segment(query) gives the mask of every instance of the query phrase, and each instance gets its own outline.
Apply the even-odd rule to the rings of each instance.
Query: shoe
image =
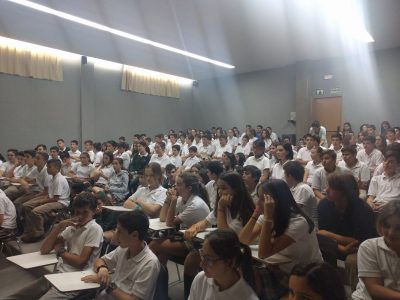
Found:
[[[22,235],[20,239],[21,239],[22,242],[27,243],[34,243],[42,239],[43,239],[44,235],[36,236],[37,237],[33,236],[32,236],[24,234],[25,235]]]

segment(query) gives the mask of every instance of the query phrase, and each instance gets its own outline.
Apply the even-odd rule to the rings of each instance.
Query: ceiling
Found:
[[[353,54],[361,47],[371,50],[400,47],[400,0],[366,0],[361,2],[367,28],[375,40],[372,44],[359,44],[344,38],[342,34],[327,15],[316,3],[323,0],[150,0],[33,0],[35,2],[117,29],[236,66],[233,70],[226,69],[116,36],[3,0],[0,0],[0,35],[11,38],[103,59],[195,79],[200,79],[236,73],[242,73],[279,67],[291,64],[297,61],[309,60]]]

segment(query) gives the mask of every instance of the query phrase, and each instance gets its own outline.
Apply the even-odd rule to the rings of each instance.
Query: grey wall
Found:
[[[78,62],[72,63],[64,63],[64,82],[57,82],[0,74],[0,153],[5,154],[6,149],[13,147],[20,149],[32,148],[41,142],[48,146],[55,145],[57,138],[61,137],[65,139],[68,144],[71,139],[84,140],[90,138],[96,141],[104,141],[110,139],[118,139],[122,134],[130,139],[134,133],[142,132],[153,134],[166,131],[171,128],[180,129],[190,126],[192,117],[192,87],[183,87],[181,93],[181,99],[151,96],[132,92],[125,92],[120,89],[121,81],[121,72],[97,68],[90,64],[82,65]]]

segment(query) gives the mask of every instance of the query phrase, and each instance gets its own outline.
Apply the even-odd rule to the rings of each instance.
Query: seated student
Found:
[[[57,146],[61,154],[62,151],[63,152],[67,152],[71,149],[68,147],[66,147],[64,139],[60,139],[62,138],[58,139],[57,138],[56,144],[57,142]]]
[[[235,171],[236,163],[236,159],[234,154],[229,152],[224,152],[222,155],[221,161],[225,172],[231,171]]]
[[[105,151],[107,151],[111,152],[115,155],[117,151],[116,149],[117,145],[117,142],[113,140],[110,140],[106,142],[106,147]]]
[[[184,145],[182,145],[181,150],[181,156],[183,161],[187,160],[186,159],[189,155],[189,148],[193,146],[194,136],[192,134],[188,134],[186,137]]]
[[[244,135],[241,140],[240,144],[237,147],[234,154],[243,153],[247,158],[252,150],[252,145],[253,144],[249,143],[249,137],[246,135]]]
[[[346,299],[346,292],[338,272],[336,269],[327,263],[312,263],[308,264],[300,264],[295,266],[292,271],[289,280],[289,291],[287,300],[296,300],[300,299],[315,300],[342,300]]]
[[[206,167],[208,172],[207,173],[208,176],[210,180],[205,186],[209,196],[210,206],[212,210],[213,208],[214,210],[217,197],[217,183],[221,174],[225,171],[222,165],[219,161],[211,161]]]
[[[153,299],[157,281],[161,267],[159,261],[146,244],[145,240],[149,227],[149,222],[147,217],[143,212],[137,211],[123,213],[119,216],[116,235],[119,245],[117,249],[96,260],[93,266],[93,271],[98,274],[93,275],[89,275],[82,278],[83,282],[95,282],[107,287],[94,299]]]
[[[400,152],[394,151],[390,151],[385,154],[385,158],[383,166],[384,170],[384,174],[372,177],[369,188],[368,192],[368,196],[367,203],[371,206],[373,210],[379,212],[388,202],[400,199],[400,174],[399,170],[400,164]]]
[[[299,263],[322,262],[322,258],[318,244],[315,227],[312,221],[297,204],[287,184],[282,180],[271,180],[264,183],[259,190],[259,202],[251,217],[244,228],[240,233],[239,237],[242,243],[250,244],[259,236],[259,246],[258,257],[277,266],[284,275],[288,276],[295,265]]]
[[[60,152],[60,158],[62,162],[62,166],[60,171],[63,176],[68,176],[68,175],[72,170],[73,164],[68,152]]]
[[[384,159],[384,157],[382,153],[377,149],[376,148],[375,143],[376,141],[375,136],[366,136],[363,140],[363,149],[359,150],[357,154],[357,158],[358,160],[367,164],[370,170],[370,173],[373,174],[375,169]]]
[[[57,267],[57,272],[62,273],[86,270],[90,268],[100,253],[102,242],[102,235],[103,231],[93,218],[96,208],[96,199],[91,193],[81,193],[73,200],[74,213],[74,217],[70,219],[64,220],[54,226],[49,234],[43,242],[40,250],[41,254],[48,254],[55,249],[57,257],[61,259]],[[79,294],[79,292],[60,292],[54,287],[43,277],[42,277],[14,294],[4,298],[8,300],[25,299],[39,299],[43,300],[58,299],[75,299]],[[52,169],[51,163],[48,169]]]
[[[321,161],[321,154],[323,150],[320,146],[316,146],[311,149],[311,156],[312,160],[307,163],[305,167],[303,182],[307,183],[311,188],[312,185],[313,177],[317,170],[323,168]]]
[[[202,144],[202,134],[198,133],[197,132],[194,136],[194,143],[193,141],[194,146],[195,146],[199,149],[200,146],[201,148]]]
[[[153,163],[154,162],[160,164],[161,168],[164,170],[166,165],[170,163],[171,163],[170,159],[166,153],[165,152],[165,143],[163,142],[158,142],[160,143],[156,143],[154,147],[154,152],[156,152],[152,155],[150,160],[149,163]]]
[[[258,191],[258,186],[261,176],[261,171],[256,167],[252,165],[248,165],[243,168],[243,173],[242,178],[247,190],[249,193],[253,201],[254,205],[256,205],[258,200],[257,189]]]
[[[400,299],[400,283],[398,274],[399,270],[400,254],[400,200],[394,200],[384,206],[378,218],[377,227],[380,237],[364,241],[360,246],[358,252],[358,275],[360,280],[356,290],[352,295],[353,300],[391,299]]]
[[[269,147],[273,142],[270,136],[270,134],[268,130],[266,129],[262,129],[261,133],[260,138],[261,139],[265,142],[265,147],[268,148],[269,148]]]
[[[86,152],[88,153],[90,157],[90,160],[94,165],[95,159],[94,144],[92,140],[86,140],[84,143],[84,152]]]
[[[385,153],[386,151],[387,145],[388,147],[385,137],[380,135],[376,135],[375,139],[376,139],[375,145],[378,150],[382,152],[380,153]]]
[[[300,149],[299,150],[296,157],[296,160],[300,162],[304,166],[311,161],[312,161],[311,153],[311,149],[315,146],[316,142],[316,141],[315,137],[310,134],[307,134],[303,137],[305,137],[305,141],[306,145]]]
[[[160,213],[160,222],[166,222],[167,226],[180,226],[181,229],[186,229],[200,221],[205,219],[210,212],[208,200],[208,195],[203,185],[201,184],[196,176],[188,172],[184,172],[177,176],[176,188],[168,190],[166,199]],[[166,237],[168,238],[157,239],[153,240],[148,247],[156,254],[162,264],[166,265],[169,256],[185,258],[191,249],[188,243],[183,241],[176,241],[172,238]]]
[[[357,152],[356,147],[352,146],[344,146],[341,151],[343,155],[343,160],[337,164],[339,165],[337,166],[347,169],[352,173],[358,184],[360,191],[360,198],[365,199],[367,194],[366,190],[370,179],[370,172],[368,167],[365,163],[358,161],[357,156],[356,158]]]
[[[312,188],[302,181],[304,176],[304,168],[299,162],[295,161],[288,161],[284,166],[285,180],[289,187],[291,191],[296,202],[303,211],[312,219],[314,223],[316,228],[318,228],[317,200],[316,199]]]
[[[386,130],[386,141],[387,145],[389,145],[396,142],[399,142],[396,137],[396,133],[394,128],[390,128]]]
[[[78,149],[79,144],[77,140],[72,140],[70,144],[71,148],[68,152],[70,156],[73,161],[74,162],[78,162],[80,161],[81,151],[79,151],[79,147]],[[89,156],[89,160],[90,162],[90,158]]]
[[[113,169],[109,178],[107,184],[104,188],[104,190],[107,194],[113,204],[117,204],[121,205],[126,198],[128,191],[129,176],[127,171],[123,169],[123,162],[121,158],[115,158],[112,163]]]
[[[80,162],[75,163],[70,173],[69,174],[70,177],[72,177],[74,182],[85,182],[89,180],[91,174],[95,171],[95,167],[90,163],[90,157],[88,153],[84,152],[80,154]]]
[[[10,178],[10,181],[13,182],[18,180],[22,175],[25,165],[25,159],[24,152],[22,151],[18,151],[17,154],[17,163],[10,169],[6,175],[6,177]]]
[[[138,209],[142,210],[151,218],[157,218],[160,212],[166,198],[166,189],[161,186],[162,180],[162,172],[160,164],[154,162],[145,167],[144,171],[144,175],[146,178],[147,186],[138,188],[136,192],[132,195],[125,201],[124,206],[125,208]]]
[[[99,193],[94,195],[96,198],[97,203],[97,207],[94,216],[96,223],[100,225],[104,233],[107,231],[114,230],[117,226],[117,224],[118,212],[108,209],[104,209],[103,206],[108,205],[112,205],[108,198],[105,197],[104,194]]]
[[[274,167],[273,166],[278,162],[278,160],[276,156],[276,149],[279,143],[275,142],[274,141],[268,149],[266,149],[267,157],[269,158],[270,162],[270,166]]]
[[[374,224],[374,216],[370,207],[362,200],[359,197],[358,185],[352,174],[331,174],[328,178],[327,198],[320,201],[318,206],[319,228],[318,234],[337,242],[337,258],[345,260],[346,269],[351,288],[354,290],[357,282],[357,274],[356,255],[359,244],[365,240],[377,236]],[[320,249],[324,250],[323,245]]]
[[[96,168],[100,166],[102,162],[103,156],[103,152],[101,147],[101,143],[97,142],[93,144],[93,146],[95,153],[95,157],[93,161],[93,164]]]
[[[336,164],[337,164],[342,161],[342,152],[341,150],[343,146],[342,145],[343,136],[339,133],[333,133],[331,137],[331,146],[328,148],[334,150],[336,154]]]
[[[122,159],[123,161],[123,168],[127,170],[129,168],[130,160],[130,156],[127,151],[129,149],[129,145],[125,142],[122,142],[117,144],[117,152],[114,157],[118,157]]]
[[[171,164],[168,164],[165,168],[166,177],[162,185],[164,188],[168,190],[169,189],[175,187],[176,181],[176,173],[177,169],[175,165]]]
[[[200,156],[204,158],[208,158],[212,157],[215,152],[215,148],[213,144],[212,146],[211,140],[212,142],[212,138],[210,134],[204,134],[202,138],[202,145],[198,148],[198,152]]]
[[[47,153],[47,146],[43,144],[38,144],[35,148],[34,150],[37,152],[43,152]]]
[[[400,143],[395,142],[388,146],[387,147],[385,153],[390,152],[394,152],[392,151],[399,152],[400,152]],[[384,162],[381,162],[375,169],[373,175],[371,175],[371,177],[379,175],[381,175],[384,173],[384,169],[383,166]],[[400,171],[400,166],[399,164],[399,170],[397,171]]]
[[[282,144],[282,143],[277,145],[276,150],[276,156],[278,160],[278,162],[272,167],[271,178],[272,179],[283,179],[284,177],[284,172],[283,167],[285,163],[293,159],[293,152],[292,145],[288,144]]]
[[[70,200],[70,190],[69,185],[65,177],[61,175],[60,171],[61,167],[61,161],[58,159],[50,159],[47,163],[47,173],[52,176],[48,184],[48,196],[45,198],[41,197],[30,200],[24,203],[23,208],[26,226],[24,234],[21,238],[22,241],[28,243],[35,242],[41,239],[44,234],[44,222],[43,217],[49,213],[54,211],[58,211],[69,206]]]
[[[197,157],[197,147],[195,146],[190,146],[188,150],[188,155],[185,161],[182,166],[182,167],[185,171],[190,170],[191,167],[201,161],[200,158]]]
[[[136,144],[137,150],[137,152],[133,154],[130,162],[128,170],[130,179],[129,188],[130,192],[135,193],[138,187],[138,175],[139,173],[143,174],[144,167],[149,163],[150,159],[150,155],[147,151],[147,147],[145,142],[141,141]]]
[[[182,165],[182,159],[180,155],[180,151],[181,147],[178,145],[176,144],[172,146],[172,155],[170,157],[171,164],[173,164],[176,168],[180,168]]]
[[[7,196],[13,201],[27,193],[31,192],[33,187],[29,186],[29,184],[36,184],[36,179],[39,173],[35,164],[35,160],[36,152],[33,150],[24,150],[24,156],[25,164],[22,169],[19,175],[21,177],[12,179],[11,181],[21,184],[21,186],[17,187],[13,185],[9,187],[4,191]]]
[[[227,140],[230,145],[231,145],[233,152],[235,151],[237,146],[238,146],[239,142],[239,140],[234,134],[234,133],[233,129],[229,129],[228,131]]]
[[[90,177],[94,182],[95,180],[95,186],[102,188],[103,188],[108,185],[108,182],[110,177],[113,172],[113,165],[112,163],[114,159],[114,155],[110,152],[105,152],[103,153],[103,157],[102,162],[100,166],[96,167],[94,171],[91,172]]]
[[[252,257],[250,248],[246,245],[240,243],[236,234],[231,230],[217,230],[207,235],[204,241],[203,246],[200,252],[201,261],[200,265],[203,270],[195,277],[190,291],[189,300],[218,299],[239,299],[254,300],[259,299],[254,290],[255,286],[255,282],[252,264]]]
[[[8,172],[17,164],[17,156],[18,150],[14,149],[8,149],[7,152],[7,159],[9,160],[0,165],[0,177],[7,177]]]
[[[371,136],[375,137],[376,135],[376,126],[372,124],[368,124],[367,127],[367,132],[369,136]]]
[[[330,149],[324,150],[321,154],[321,159],[323,167],[315,172],[313,179],[312,187],[317,200],[318,202],[326,197],[326,191],[328,186],[327,179],[328,175],[335,173],[343,173],[345,172],[350,173],[350,171],[336,165],[336,154],[334,150]]]
[[[245,161],[244,166],[251,165],[256,166],[262,173],[262,175],[265,180],[269,178],[270,163],[269,159],[264,155],[265,153],[265,143],[264,141],[259,139],[260,140],[256,140],[253,144],[253,153],[254,155],[247,158],[246,163]]]
[[[4,238],[16,232],[17,227],[16,218],[17,217],[16,212],[15,206],[2,190],[0,188],[0,241]]]
[[[59,154],[59,148],[56,146],[52,146],[51,148],[50,146],[49,159],[60,159]]]
[[[216,148],[215,152],[213,156],[214,159],[221,159],[224,152],[228,152],[232,153],[232,149],[231,145],[227,143],[227,139],[226,135],[221,135],[219,138],[219,145],[216,146]]]

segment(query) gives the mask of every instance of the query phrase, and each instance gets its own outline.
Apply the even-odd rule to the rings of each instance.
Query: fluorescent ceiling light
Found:
[[[11,46],[15,47],[19,49],[27,50],[37,52],[41,52],[57,56],[70,61],[80,61],[82,55],[47,47],[39,45],[21,41],[8,38],[0,36],[0,46]],[[157,77],[161,79],[168,80],[168,79],[175,80],[179,81],[180,84],[188,85],[193,83],[194,80],[165,73],[140,68],[133,66],[125,65],[130,69],[137,73],[145,75]],[[114,62],[87,56],[89,61],[93,63],[97,67],[99,67],[111,70],[118,70],[122,71],[122,64]]]
[[[113,34],[122,37],[149,45],[195,59],[213,64],[222,67],[231,69],[236,67],[231,65],[218,61],[199,55],[186,51],[163,44],[144,38],[122,31],[82,18],[60,11],[30,1],[24,0],[8,0],[8,1],[21,5],[46,13],[80,24]]]

